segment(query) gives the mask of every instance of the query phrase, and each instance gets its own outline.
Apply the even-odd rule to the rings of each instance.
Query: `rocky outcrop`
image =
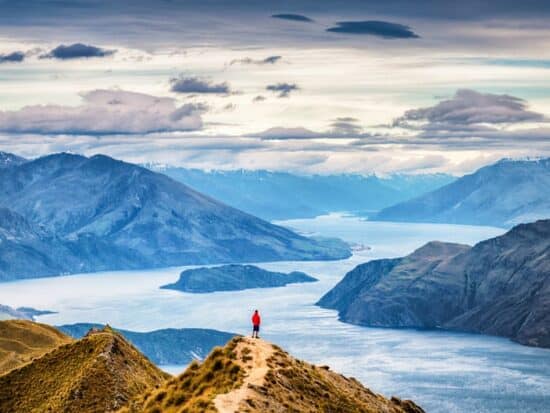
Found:
[[[320,306],[338,310],[342,321],[368,326],[422,328],[440,328],[497,335],[507,337],[526,345],[550,347],[550,220],[541,220],[534,223],[518,225],[504,235],[478,243],[473,247],[456,244],[433,242],[427,244],[406,257],[388,260],[376,260],[358,266],[318,302]]]
[[[161,288],[181,291],[193,293],[208,293],[218,291],[234,291],[255,288],[259,288],[278,287],[293,283],[316,282],[316,279],[302,272],[292,272],[287,274],[283,273],[270,271],[251,265],[244,265],[233,264],[215,267],[205,267],[186,270],[181,272],[179,280],[174,283],[162,286]]]

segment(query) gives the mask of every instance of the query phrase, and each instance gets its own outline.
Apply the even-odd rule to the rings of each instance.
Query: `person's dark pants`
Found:
[[[259,333],[260,327],[259,325],[254,325],[253,327],[253,331],[252,335],[253,339],[254,337],[258,338],[259,337]]]

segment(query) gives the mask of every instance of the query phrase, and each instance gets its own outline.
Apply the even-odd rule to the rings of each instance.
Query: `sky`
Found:
[[[288,1],[185,0],[53,1],[46,0],[0,1],[0,149],[31,158],[62,150],[90,155],[101,153],[132,162],[151,162],[201,169],[265,169],[307,173],[447,173],[461,175],[502,158],[550,157],[550,1],[427,1],[300,0]]]

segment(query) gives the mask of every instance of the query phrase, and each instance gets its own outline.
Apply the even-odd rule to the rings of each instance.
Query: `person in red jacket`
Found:
[[[259,338],[259,333],[261,321],[260,315],[258,311],[259,310],[255,310],[253,315],[252,318],[253,330],[252,334],[252,338]]]

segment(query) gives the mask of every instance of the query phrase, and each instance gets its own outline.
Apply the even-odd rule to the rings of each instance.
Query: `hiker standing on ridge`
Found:
[[[255,310],[253,315],[252,318],[253,330],[252,334],[252,338],[259,338],[259,333],[261,321],[260,315],[258,311],[259,310]]]

